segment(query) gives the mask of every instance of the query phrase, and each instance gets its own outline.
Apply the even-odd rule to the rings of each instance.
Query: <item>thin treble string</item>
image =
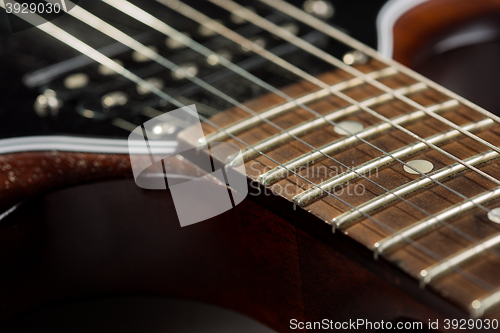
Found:
[[[394,196],[407,203],[411,206],[416,208],[416,209],[429,216],[433,215],[419,207],[398,195],[386,189],[380,185],[362,175],[360,175],[363,178],[367,179],[371,182],[377,186],[382,188],[388,193],[392,193]],[[477,239],[458,229],[444,221],[443,220],[442,224],[450,229],[460,236],[473,243],[477,242]],[[495,251],[496,250],[491,250],[491,252],[500,258],[500,254]],[[303,142],[303,141],[292,135],[299,141]],[[354,171],[355,173],[359,175],[359,172]],[[256,114],[253,110],[251,113]],[[337,161],[339,163],[344,166],[345,165]],[[469,198],[463,197],[467,200]],[[313,146],[313,150],[316,150]],[[323,152],[322,154],[326,156]],[[328,156],[328,158],[333,159]],[[475,204],[472,200],[471,202]],[[324,190],[321,191],[325,192]]]
[[[435,114],[419,104],[404,96],[400,98],[400,94],[381,83],[370,78],[358,70],[346,65],[339,60],[310,44],[298,37],[266,20],[257,14],[229,0],[208,0],[226,10],[227,10],[281,38],[301,48],[305,51],[321,59],[326,61],[340,69],[341,68],[353,75],[361,77],[367,83],[369,83],[403,101],[413,106],[434,118],[442,117]],[[466,167],[473,170],[488,179],[500,185],[500,180],[478,169],[464,161],[422,138],[414,133],[363,105],[341,92],[334,91],[330,88],[333,94],[361,108],[365,111],[382,120],[419,141],[436,150]],[[465,135],[472,138],[495,151],[500,153],[500,149],[469,132],[465,131],[455,124],[443,118],[442,122],[455,129]],[[310,81],[320,87],[328,89],[325,83],[317,79]]]
[[[159,97],[169,102],[178,107],[186,106],[181,103],[153,85],[147,82],[88,45],[77,39],[52,23],[47,21],[36,14],[30,13],[22,18],[19,14],[15,14],[24,20],[32,24],[49,35],[59,40],[65,44],[86,55],[95,61],[111,69],[126,78],[137,84],[142,84]],[[457,267],[456,271],[474,284],[483,289],[489,291],[493,289],[491,285],[479,278]],[[423,248],[420,250],[439,261],[443,258],[426,249],[412,240],[410,240],[410,244],[417,248]],[[227,135],[260,154],[280,165],[281,164],[257,150],[240,139],[228,132]],[[194,116],[198,116],[208,124],[222,131],[226,130],[208,119],[189,109],[187,111]],[[361,211],[361,214],[384,227],[383,223]],[[288,170],[309,183],[315,187],[315,184],[291,170]],[[351,205],[345,202],[343,203],[355,209],[357,209]],[[5,8],[4,4],[0,3],[1,7]]]
[[[208,57],[214,53],[210,50],[205,48],[193,40],[136,6],[124,1],[103,0],[128,15],[137,19],[137,13],[141,14],[144,19],[142,22],[182,43],[196,51]],[[262,83],[260,79],[245,71],[224,58],[221,58],[221,64],[234,71],[244,77],[278,95],[283,96],[297,105],[323,119],[327,122],[333,125],[339,126],[338,124],[325,118],[320,114],[306,106],[297,102],[293,99],[275,88],[266,83]],[[471,202],[476,206],[487,212],[491,211],[483,206],[472,201],[468,198],[418,170],[401,160],[384,151],[378,147],[350,132],[351,131],[345,130],[359,140],[369,145],[383,154],[390,157],[425,177],[456,194],[466,200]],[[194,11],[198,14],[203,16],[203,20],[194,20],[208,27],[203,22],[205,21],[213,23],[209,28],[218,27],[226,28],[221,25],[177,0],[164,2],[157,0],[166,5],[172,4],[178,7],[187,7]],[[275,62],[282,59],[272,54],[265,59]],[[216,29],[213,30],[220,34],[222,33]],[[252,45],[259,46],[247,40]],[[229,38],[226,34],[221,34],[226,37]],[[266,54],[258,54],[265,57]],[[243,41],[245,39],[238,35]],[[182,15],[186,15],[183,11]],[[298,71],[302,71],[295,67]],[[114,5],[109,2],[114,2]],[[387,192],[392,193],[392,191]]]
[[[68,14],[96,29],[102,33],[118,41],[140,53],[148,57],[159,64],[173,71],[178,70],[180,67],[169,61],[157,53],[99,18],[80,7],[75,6]],[[253,115],[257,116],[262,120],[284,133],[288,133],[291,137],[317,151],[314,147],[296,136],[289,133],[288,131],[266,119],[260,117],[258,113],[244,105],[238,102],[194,75],[188,77],[189,80],[224,100],[240,108]],[[396,194],[393,194],[421,212],[425,215],[432,216],[432,214]],[[353,172],[377,186],[386,192],[391,193],[393,192],[354,170]],[[342,167],[349,168],[348,166],[325,154],[322,155],[340,164]],[[75,4],[67,0],[71,6]],[[46,0],[50,2],[52,0]]]
[[[210,18],[204,17],[201,19],[194,19],[191,12],[186,14],[186,7],[189,7],[177,1],[175,1],[177,11],[189,17],[199,23],[204,24],[208,22],[212,22]],[[476,206],[487,212],[491,211],[485,207],[481,205],[476,203],[469,198],[461,194],[428,176],[417,170],[420,174],[434,182],[440,185],[463,198],[466,201],[472,202]],[[443,220],[442,224],[452,230],[459,235],[468,240],[474,243],[478,240],[475,238],[457,229],[453,226],[444,221]],[[217,23],[212,24],[214,25],[205,25],[208,27],[220,33],[219,29],[216,29],[216,27],[220,27],[226,30],[226,28]],[[228,36],[224,34],[227,38],[231,38],[232,36]],[[395,159],[405,164],[407,164],[397,159]],[[198,14],[203,15],[203,14],[196,12]],[[392,193],[392,190],[387,192]],[[195,10],[191,8],[192,11],[196,11]],[[398,194],[394,196],[399,197]],[[493,250],[492,253],[497,252]],[[250,44],[245,46],[250,46]],[[384,153],[382,150],[378,149]]]

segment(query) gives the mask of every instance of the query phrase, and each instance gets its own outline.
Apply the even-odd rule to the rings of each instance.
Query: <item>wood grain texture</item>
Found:
[[[373,219],[359,219],[358,223],[346,230],[345,234],[372,250],[376,242],[409,225],[473,196],[494,188],[498,185],[470,170],[442,180],[448,189],[436,183],[423,190],[417,191],[374,212]],[[410,245],[388,254],[385,259],[395,264],[413,277],[417,277],[421,270],[467,246],[499,232],[499,227],[487,219],[485,211],[477,208],[416,241],[426,252]],[[373,147],[362,141],[302,169],[298,173],[300,177],[292,173],[270,187],[272,193],[286,200],[275,205],[277,210],[291,209],[291,205],[285,202],[310,187],[349,169],[394,150],[415,142],[413,138],[398,130],[391,130],[367,140]],[[307,204],[301,208],[327,223],[340,214],[419,177],[405,172],[401,163],[395,162],[381,168],[363,178],[351,182],[331,195],[326,195],[315,201]],[[500,258],[499,254],[494,250],[488,253],[488,260],[481,258],[474,264],[462,268],[473,276],[472,280],[460,274],[454,273],[431,284],[432,288],[465,311],[472,301],[490,292],[500,285],[495,277]],[[299,137],[307,144],[294,139],[246,163],[247,173],[251,180],[256,180],[259,175],[280,163],[284,163],[310,151],[342,137],[333,131],[330,124]],[[489,149],[471,138],[461,137],[441,144],[442,149],[461,159],[474,156]],[[450,130],[448,126],[437,120],[428,116],[420,120],[403,126],[423,138]],[[441,113],[442,116],[458,125],[462,125],[485,118],[480,114],[462,105]],[[432,149],[427,149],[402,160],[423,159],[432,161],[435,171],[457,162]],[[416,110],[403,102],[394,100],[372,108],[386,117],[391,118]],[[242,141],[251,145],[277,132],[268,124],[263,124],[236,136]],[[451,98],[431,89],[412,94],[408,97],[425,107],[446,101]],[[285,129],[312,118],[305,110],[298,108],[272,121]],[[335,97],[329,97],[308,106],[321,113],[335,110],[346,105]],[[360,101],[382,93],[366,84],[349,90],[347,94]],[[500,125],[496,124],[475,134],[496,146],[500,145]],[[234,109],[213,118],[214,122],[224,126],[248,116]],[[354,120],[360,122],[366,127],[381,122],[363,111],[340,120]],[[384,83],[393,89],[415,83],[409,78],[399,74],[392,78],[384,79]],[[496,178],[500,177],[500,165],[496,159],[477,167]],[[300,83],[287,88],[287,92],[293,97],[298,97],[310,89],[310,84]],[[277,104],[272,98],[264,97],[248,104],[257,105],[261,111]],[[342,79],[342,73],[332,72],[321,77],[325,82],[332,83]],[[373,62],[360,68],[366,72],[374,70],[380,64]],[[193,143],[195,139],[185,132],[180,139]],[[500,200],[496,200],[485,206],[490,209],[500,204]],[[494,317],[499,313],[497,309],[488,314]],[[228,139],[246,149],[238,140]],[[206,126],[205,130],[209,133],[215,129]]]

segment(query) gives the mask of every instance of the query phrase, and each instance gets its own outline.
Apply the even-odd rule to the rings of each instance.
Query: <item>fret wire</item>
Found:
[[[441,184],[441,186],[442,186],[448,189],[453,192],[462,197],[466,200],[468,200],[468,198],[453,190],[448,187]],[[181,4],[184,6],[186,6],[177,1],[175,1],[176,6],[174,7],[178,7],[179,4]],[[426,175],[417,170],[415,171],[420,174],[421,174],[425,177],[427,177]],[[488,209],[479,205],[478,206],[478,207],[484,210],[486,210]],[[414,169],[415,168],[410,167],[410,169]],[[400,161],[400,162],[405,164],[404,162]],[[165,2],[160,1],[160,2],[165,3]],[[217,25],[217,23],[215,23],[213,24]],[[435,182],[438,183],[440,184],[440,182]],[[196,20],[194,21],[198,21],[200,20]],[[167,4],[169,3],[167,2],[166,2]],[[190,16],[186,15],[187,16],[189,17]],[[374,148],[379,148],[377,147],[376,147]],[[460,159],[459,162],[461,162]],[[209,18],[208,20],[210,20]],[[390,192],[389,190],[388,192]]]
[[[167,0],[156,0],[159,2],[203,25],[233,41],[238,44],[243,45],[258,54],[284,68],[308,80],[318,80],[298,68],[290,64],[282,59],[271,54],[265,49],[258,45],[248,40],[196,10],[180,1],[176,0],[171,1]],[[461,197],[465,200],[469,200],[469,198],[445,185],[438,181],[431,178],[427,175],[418,170],[399,159],[391,156],[392,158],[411,169],[422,176],[428,178],[434,182],[447,189],[456,195]],[[191,48],[192,45],[186,42],[190,40],[183,35],[178,35],[178,40]],[[363,139],[358,138],[363,142],[386,155],[386,152],[367,141]],[[467,167],[488,178],[492,176],[488,176],[476,168]],[[476,205],[487,212],[490,210],[480,205]],[[454,160],[461,164],[465,163],[455,157]],[[332,124],[337,125],[334,121],[327,121]],[[356,134],[345,131],[356,137]],[[190,41],[196,45],[196,42]],[[315,111],[306,108],[306,110]],[[493,177],[493,182],[496,182]],[[435,149],[439,149],[437,146]],[[374,115],[377,116],[376,112]]]
[[[392,192],[384,187],[363,175],[359,175],[359,176],[364,178],[371,182],[375,185],[381,188],[388,193],[392,193]],[[429,215],[431,214],[427,212],[414,204],[407,201],[403,198],[401,198],[401,199],[417,209],[418,210],[425,214]],[[282,131],[286,132],[285,130],[274,124],[264,119],[264,121],[281,130]],[[307,145],[314,150],[315,148],[307,143],[303,141],[295,136],[293,136],[296,140],[300,141]],[[346,165],[320,152],[321,153],[325,156],[335,161],[345,167],[347,167]],[[251,114],[255,114],[258,116],[255,112],[247,108],[243,109]],[[141,52],[142,48],[139,48],[138,51]],[[256,151],[255,148],[251,147]],[[147,55],[148,53],[144,54]],[[386,152],[381,151],[384,153]],[[159,57],[159,55],[156,56]],[[91,21],[93,20],[88,20]]]
[[[176,66],[171,64],[165,59],[155,52],[143,45],[133,40],[128,36],[124,34],[100,19],[81,8],[75,6],[70,14],[74,17],[88,24],[97,29],[101,32],[125,44],[162,65],[167,66],[174,66],[172,70],[175,70]],[[195,76],[191,76],[190,79],[197,84],[218,96],[252,114],[259,115],[247,107],[243,106],[215,88],[210,86],[206,87],[206,83]],[[266,119],[262,120],[266,122],[280,130],[286,132],[284,129]],[[389,192],[389,190],[362,175],[359,175],[365,178],[377,186],[381,187],[384,191]],[[297,137],[292,136],[297,140],[309,146],[310,148],[315,149],[315,148]],[[416,210],[420,208],[410,203],[408,204],[415,206]],[[347,166],[337,161],[345,167]],[[427,212],[421,210],[424,214]]]
[[[462,231],[443,219],[435,219],[436,214],[433,214],[422,221],[431,221],[425,224],[418,222],[408,227],[391,234],[391,235],[374,244],[374,257],[375,259],[389,251],[394,250],[403,245],[411,240],[416,236],[423,235],[439,225],[444,226],[470,242],[475,243],[478,241],[476,238]],[[354,223],[356,218],[360,218],[362,216],[355,213],[364,213],[368,214],[372,211],[395,200],[394,193],[389,193],[375,198],[366,203],[359,206],[333,219],[332,223],[339,219],[336,228],[345,228]],[[419,179],[393,190],[402,196],[420,189],[430,184],[425,179]],[[463,166],[459,164],[451,165],[435,172],[432,176],[438,178],[444,178],[465,170]],[[480,207],[487,201],[474,199],[483,195],[479,195],[474,198],[469,198],[461,203],[443,210],[446,211],[455,211],[457,206],[466,207],[471,210],[473,206]],[[498,157],[496,152],[489,151],[470,158],[468,159],[475,164],[479,164],[487,162]],[[492,248],[488,251],[500,259],[500,253]],[[495,199],[488,194],[492,191],[486,191],[484,194],[486,198]],[[465,209],[460,212],[465,212]]]
[[[315,56],[321,59],[328,59],[331,64],[350,73],[364,78],[365,82],[370,83],[380,89],[390,93],[394,94],[394,91],[381,83],[370,79],[363,73],[351,67],[346,65],[339,60],[281,28],[266,20],[260,16],[230,0],[208,0],[211,2],[229,11],[234,13],[242,18],[295,45]],[[438,116],[430,112],[419,104],[403,96],[394,95],[399,99],[421,110],[433,118],[437,119],[467,136],[500,153],[500,149],[470,133],[462,131],[457,125],[445,119],[439,119]],[[500,181],[492,176],[483,172],[476,168],[467,164],[457,157],[430,143],[426,143],[429,147],[434,149],[457,162],[462,164],[480,174],[486,178],[500,185]],[[392,124],[392,126],[420,141],[425,143],[424,139],[410,131],[396,124]],[[361,105],[360,107],[367,112],[382,120],[390,123],[390,120],[374,111]],[[355,105],[360,105],[357,101],[340,92],[334,92],[334,94]],[[324,82],[314,78],[314,83],[319,82],[318,86],[324,87]]]
[[[443,117],[427,111],[425,107],[403,95],[399,94],[379,81],[374,80],[357,69],[347,65],[343,62],[322,50],[269,21],[257,14],[238,4],[231,0],[208,0],[211,2],[231,12],[273,34],[293,44],[307,52],[356,77],[362,77],[364,81],[388,93],[392,94],[398,99],[420,110],[424,111],[427,115],[436,119],[478,142],[499,153],[500,153],[500,148],[499,148],[469,132],[463,131],[459,126]],[[500,185],[500,180],[496,183]]]
[[[296,98],[293,102],[288,102],[258,113],[258,116],[253,116],[226,127],[226,132],[223,133],[217,132],[207,135],[206,142],[213,142],[219,140],[224,140],[228,137],[224,133],[230,132],[234,134],[238,134],[255,126],[261,122],[261,118],[265,118],[268,119],[276,117],[285,113],[297,107],[297,103],[302,104],[311,103],[321,99],[330,95],[329,89],[321,89],[321,90]],[[344,90],[358,86],[362,84],[362,79],[355,78],[332,85],[331,89]],[[395,74],[394,70],[386,69],[372,72],[368,75],[379,78]]]
[[[324,118],[316,118],[297,125],[291,128],[288,128],[287,131],[295,135],[301,135],[320,127],[326,125],[326,121],[329,120],[336,121],[337,119],[344,118],[361,110],[357,107],[353,105],[337,110],[324,115]],[[255,144],[254,147],[261,151],[268,151],[276,146],[285,142],[291,138],[287,133],[278,133]],[[378,105],[391,100],[391,96],[388,94],[384,94],[366,99],[361,102],[365,105],[370,106]],[[426,84],[417,83],[410,86],[399,88],[398,90],[405,94],[409,94],[421,91],[427,88]],[[245,161],[250,159],[255,156],[254,151],[246,149],[246,150],[242,152],[242,157]]]
[[[429,267],[428,267],[421,271],[421,287],[425,287],[425,285],[430,283],[435,280],[440,278],[452,271],[454,267],[460,266],[470,262],[487,251],[497,247],[500,243],[500,232],[493,235],[456,253]],[[496,197],[500,196],[498,193]]]
[[[394,162],[392,158],[386,156],[382,156],[352,169],[352,171],[348,171],[334,177],[318,185],[327,191],[329,191],[350,181],[358,177],[354,170],[363,174],[367,173],[379,168],[384,165]],[[422,143],[415,143],[391,152],[391,155],[396,156],[399,158],[404,158],[416,153],[425,149],[426,145]],[[312,188],[299,194],[293,198],[293,202],[297,205],[301,206],[323,194],[315,188]],[[449,130],[449,131],[429,137],[426,140],[435,144],[439,144],[457,137],[461,134],[455,130]],[[473,131],[482,129],[494,123],[495,122],[488,118],[481,121],[467,124],[463,126],[464,129]],[[377,127],[372,128],[377,130]]]
[[[493,292],[470,303],[469,309],[472,318],[478,318],[483,316],[486,311],[500,303],[500,288],[498,288]]]
[[[399,94],[392,89],[380,82],[371,78],[355,68],[347,65],[345,63],[313,45],[296,36],[266,19],[231,0],[208,0],[211,2],[231,12],[273,34],[293,44],[307,52],[356,77],[362,77],[364,81],[388,93],[392,94],[398,99],[420,110],[424,111],[427,115],[436,119],[476,141],[499,153],[500,153],[500,148],[497,147],[469,132],[463,131],[459,126],[445,118],[432,112],[428,112],[425,107],[403,95]],[[500,181],[496,182],[500,185]]]
[[[500,151],[497,147],[486,141],[470,133],[471,132],[464,131],[460,128],[453,122],[449,121],[445,118],[433,114],[429,114],[425,108],[422,110],[435,119],[440,120],[444,123],[465,135],[486,146],[490,148],[498,153]],[[461,98],[460,97],[459,101],[465,101],[464,104],[479,112],[498,123],[499,122],[499,118],[490,114],[484,110],[476,107],[475,105]],[[490,306],[494,304],[500,303],[500,290],[495,293],[488,298],[486,298],[489,302]],[[386,89],[383,89],[383,85],[377,81],[371,80],[368,78],[367,82],[372,82],[374,86],[382,88],[382,90],[387,91]],[[408,99],[404,98],[406,96],[399,96],[397,93],[393,94],[401,100],[407,100],[408,104],[418,104]],[[487,178],[499,184],[500,184],[495,178],[485,173],[478,172]],[[467,167],[477,172],[479,170],[475,168],[471,168],[471,166],[465,163],[461,163],[460,159],[455,159],[460,163]],[[310,53],[311,48],[304,47],[306,48],[302,48]],[[339,68],[345,67],[343,63],[339,63]],[[443,89],[437,89],[440,91],[444,91],[445,94],[447,94],[447,91]],[[268,31],[277,35],[276,31],[268,30]],[[216,3],[221,1],[211,0],[211,2]],[[232,3],[232,1],[226,1],[222,0],[223,2],[228,3]],[[363,73],[359,72],[363,77],[367,78]],[[291,39],[297,39],[295,36],[291,36]],[[408,70],[404,70],[405,73],[413,71]],[[290,38],[285,40],[291,42]],[[455,93],[451,95],[458,97]],[[249,12],[250,16],[254,13]],[[281,13],[281,9],[277,8]],[[316,49],[313,45],[312,49]],[[329,55],[325,53],[326,56],[329,57]],[[234,12],[234,9],[232,9],[231,12]],[[278,26],[278,31],[281,30]],[[429,144],[429,147],[436,148],[431,146]],[[450,155],[454,157],[453,155],[449,154],[444,155]],[[444,154],[446,152],[441,150]],[[243,10],[247,10],[244,7]],[[347,34],[346,37],[350,37]],[[319,52],[320,54],[325,52]],[[239,16],[246,18],[244,16]],[[404,66],[397,67],[400,68]],[[437,86],[433,84],[432,86]],[[292,6],[287,4],[285,5]],[[474,303],[471,304],[474,305]],[[317,50],[320,51],[322,50]],[[377,52],[372,52],[375,53]],[[349,69],[351,68],[346,68]],[[352,71],[347,71],[350,72]]]
[[[338,228],[344,229],[354,223],[360,217],[359,212],[364,211],[368,213],[385,205],[397,199],[399,199],[393,194],[383,194],[359,206],[355,209],[342,214],[333,219],[332,223]],[[431,184],[431,181],[427,178],[419,178],[401,186],[394,190],[395,194],[398,194],[402,196],[406,195]],[[457,163],[450,166],[445,167],[431,174],[430,177],[433,178],[441,179],[465,170],[464,166]],[[475,165],[478,165],[497,157],[498,153],[490,151],[468,158],[467,161]],[[469,197],[468,202],[474,202]],[[382,247],[380,243],[377,247]],[[381,248],[377,251],[380,252]]]
[[[315,162],[321,158],[319,153],[322,152],[329,154],[329,155],[359,141],[353,136],[348,136],[329,143],[315,150],[298,157],[283,164],[288,168],[293,169],[297,169]],[[263,184],[267,184],[272,183],[286,176],[286,171],[280,167],[275,167],[275,168],[263,174],[259,177],[259,181]],[[380,123],[367,128],[356,134],[361,138],[366,139],[370,137],[381,133],[391,128],[390,124],[384,123]],[[409,113],[393,118],[394,123],[405,124],[418,120],[426,115],[421,111],[415,111],[410,113]],[[432,106],[432,109],[436,112],[442,111],[453,107],[458,104],[453,100]],[[382,155],[387,158],[398,157],[391,152],[390,155]]]
[[[419,81],[424,82],[430,87],[458,101],[466,106],[500,124],[500,118],[468,100],[407,67],[390,58],[386,58],[369,46],[358,41],[347,34],[306,12],[282,0],[259,0],[264,4],[278,10],[279,13],[283,13],[317,30],[322,32],[331,37],[356,50],[358,50],[388,66],[396,68],[401,72]]]
[[[151,91],[158,96],[170,102],[176,106],[181,107],[182,104],[161,90],[152,85],[148,86],[147,82],[132,73],[112,60],[66,32],[52,23],[33,13],[30,13],[26,16],[20,17],[20,15],[15,15],[32,24],[49,35],[59,40],[65,44],[88,56],[95,61],[113,70],[124,77],[134,82],[144,82],[146,87],[151,88]],[[477,277],[473,276],[467,272],[460,272],[464,277],[484,290],[490,290],[491,286]],[[410,243],[415,247],[428,254],[439,261],[440,256],[410,240]],[[202,115],[194,114],[194,116],[199,116],[201,119],[215,128],[223,129]],[[368,215],[365,216],[389,231],[393,230],[376,219]],[[233,139],[237,140],[244,145],[250,146],[236,136],[231,135]],[[303,177],[297,174],[297,176],[314,186],[315,184]],[[262,153],[261,154],[277,164],[281,164]],[[348,206],[356,208],[346,202],[343,202]],[[5,8],[4,4],[0,2],[0,7]],[[329,192],[328,195],[336,197]],[[337,198],[342,202],[344,200]]]
[[[390,192],[390,191],[389,190],[389,192]],[[403,198],[403,200],[404,200],[404,199]],[[417,206],[417,208],[418,208],[418,207]]]

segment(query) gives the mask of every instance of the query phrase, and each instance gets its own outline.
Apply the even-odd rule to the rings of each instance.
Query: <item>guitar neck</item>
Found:
[[[500,259],[494,247],[498,242],[498,225],[487,214],[499,204],[498,184],[475,171],[471,166],[495,178],[499,176],[498,153],[426,113],[354,76],[347,75],[341,71],[332,71],[317,78],[391,121],[386,122],[306,81],[282,89],[284,93],[303,103],[302,107],[270,94],[244,104],[258,113],[252,116],[240,108],[233,108],[209,119],[219,127],[203,124],[207,142],[226,141],[240,146],[249,180],[254,184],[282,199],[287,209],[302,209],[373,251],[376,257],[381,256],[462,307],[477,315],[486,308],[477,305],[480,300],[485,304],[495,297],[495,271]],[[375,59],[371,59],[366,64],[354,65],[356,69],[400,94],[496,146],[500,144],[500,125],[483,114],[421,81]],[[180,135],[181,140],[195,147],[197,139],[187,130]],[[393,122],[423,138],[424,143],[395,128]],[[462,164],[426,144],[430,143],[466,163]],[[309,113],[308,108],[315,110],[319,115]]]

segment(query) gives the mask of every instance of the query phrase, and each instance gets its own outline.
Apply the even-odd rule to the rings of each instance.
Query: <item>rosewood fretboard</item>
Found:
[[[288,102],[272,94],[244,103],[260,114],[261,120],[241,109],[233,108],[210,119],[224,130],[203,124],[207,140],[233,142],[242,148],[247,173],[250,180],[270,189],[278,196],[299,206],[326,223],[335,224],[342,219],[340,230],[421,281],[460,306],[479,316],[485,308],[493,317],[500,313],[498,307],[489,306],[488,302],[496,303],[495,289],[500,287],[500,251],[495,248],[500,226],[487,217],[488,211],[500,205],[498,184],[471,170],[369,114],[330,94],[322,96],[317,86],[306,81],[284,88],[285,93],[300,100],[323,117],[319,117],[300,107],[282,107]],[[421,113],[413,107],[339,70],[318,76],[325,82],[402,126],[495,178],[500,177],[497,153],[473,139],[466,137],[438,120]],[[500,125],[450,97],[376,60],[354,67],[496,146],[500,145]],[[408,172],[403,164],[414,160],[423,160],[432,163],[432,170],[425,172],[427,176]],[[356,137],[335,129],[331,122],[339,124],[352,120],[358,127]],[[198,138],[191,138],[188,129],[179,137],[193,146]],[[294,135],[288,135],[261,119],[268,120]],[[372,208],[363,207],[370,199],[375,203]],[[387,159],[387,152],[401,160]],[[403,229],[407,238],[396,237]],[[395,196],[388,198],[389,191],[397,191]]]

